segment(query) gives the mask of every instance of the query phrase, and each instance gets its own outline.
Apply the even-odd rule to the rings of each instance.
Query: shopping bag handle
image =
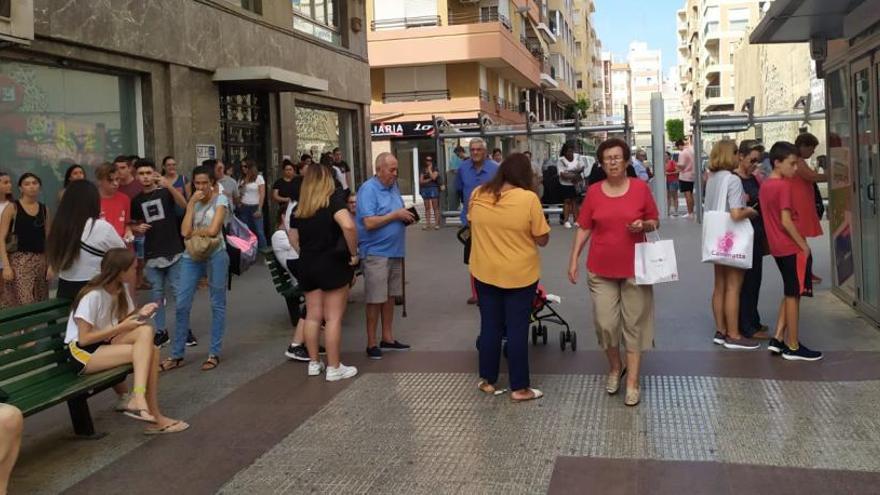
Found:
[[[657,242],[661,240],[659,233],[659,230],[655,230],[648,232],[645,233],[645,237],[647,242]]]

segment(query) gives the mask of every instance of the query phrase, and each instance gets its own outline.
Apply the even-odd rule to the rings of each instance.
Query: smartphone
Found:
[[[417,210],[417,209],[413,206],[407,209],[407,210],[413,214],[414,218],[413,223],[417,223],[420,221],[420,217]]]

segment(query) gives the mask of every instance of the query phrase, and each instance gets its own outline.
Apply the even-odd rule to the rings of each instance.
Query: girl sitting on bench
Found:
[[[163,416],[159,410],[158,391],[159,349],[153,345],[153,330],[147,322],[158,308],[154,302],[140,308],[136,308],[123,283],[135,280],[136,262],[134,252],[124,248],[115,248],[107,251],[101,263],[101,272],[89,281],[78,294],[73,304],[67,327],[65,339],[72,362],[81,374],[92,374],[130,363],[134,370],[134,381],[131,398],[124,412],[129,417],[154,424],[144,430],[144,434],[160,434],[181,432],[189,427],[188,423]]]

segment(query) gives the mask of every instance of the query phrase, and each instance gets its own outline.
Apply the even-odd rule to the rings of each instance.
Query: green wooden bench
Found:
[[[89,397],[123,381],[132,368],[128,365],[89,375],[79,375],[70,361],[64,339],[71,301],[64,299],[54,299],[0,311],[0,401],[18,407],[26,417],[66,401],[75,433],[80,436],[97,437],[87,403]]]
[[[273,284],[276,290],[285,300],[292,325],[296,326],[299,320],[304,314],[304,294],[298,287],[285,266],[282,265],[275,256],[271,248],[266,247],[260,251],[263,255],[263,259],[269,270],[271,275]]]

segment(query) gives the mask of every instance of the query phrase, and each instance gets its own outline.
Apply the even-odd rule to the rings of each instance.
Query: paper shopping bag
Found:
[[[659,240],[659,235],[656,240],[649,240],[635,245],[635,279],[637,285],[650,285],[678,281],[677,264],[673,240]]]

